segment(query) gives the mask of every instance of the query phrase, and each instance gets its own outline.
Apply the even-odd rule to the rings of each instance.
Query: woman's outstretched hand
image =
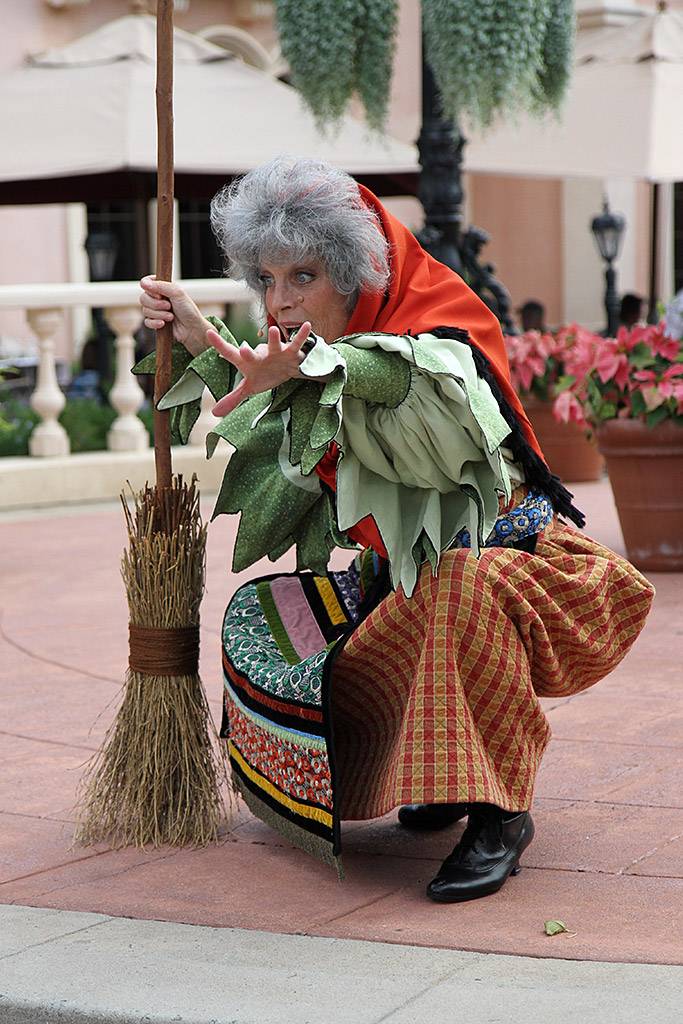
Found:
[[[239,405],[241,401],[252,395],[270,390],[290,379],[298,377],[299,367],[304,357],[301,350],[311,331],[311,322],[304,322],[292,340],[284,343],[278,326],[269,327],[267,344],[261,344],[252,349],[245,341],[239,348],[227,342],[212,328],[205,332],[208,342],[243,375],[243,379],[231,392],[214,406],[213,413],[217,416],[225,416]]]

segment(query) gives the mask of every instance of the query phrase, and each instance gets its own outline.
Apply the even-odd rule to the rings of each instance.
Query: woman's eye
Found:
[[[260,274],[259,277],[259,282],[266,288],[271,286],[273,282],[273,278],[267,274]]]
[[[308,283],[314,279],[314,274],[310,272],[306,271],[300,271],[295,274],[297,284],[304,284]]]

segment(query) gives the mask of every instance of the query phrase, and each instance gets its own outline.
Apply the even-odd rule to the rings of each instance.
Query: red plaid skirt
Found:
[[[489,802],[509,810],[526,810],[531,804],[536,773],[551,732],[538,697],[565,697],[588,688],[616,668],[642,629],[654,594],[653,587],[629,562],[579,532],[556,521],[540,536],[535,555],[507,548],[482,549],[479,559],[463,548],[444,553],[436,578],[425,567],[413,597],[408,601],[401,591],[390,594],[354,632],[333,664],[332,713],[341,819],[362,819],[380,816],[403,802]]]

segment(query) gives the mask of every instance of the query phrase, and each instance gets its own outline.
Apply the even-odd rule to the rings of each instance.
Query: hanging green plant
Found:
[[[426,54],[442,98],[444,112],[455,121],[464,115],[470,123],[479,127],[488,127],[497,113],[506,114],[537,108],[539,104],[539,76],[543,63],[543,47],[552,0],[422,0],[423,19]]]
[[[488,127],[496,114],[514,115],[524,109],[537,114],[560,105],[570,77],[575,10],[572,0],[421,0],[426,57],[434,73],[445,115],[457,122],[463,115],[473,126]],[[321,127],[339,121],[354,91],[362,100],[370,127],[380,132],[385,126],[394,57],[398,9],[397,0],[274,0],[283,55],[291,67],[292,80]]]
[[[373,130],[380,132],[384,129],[387,115],[392,77],[398,15],[396,0],[365,0],[362,20],[359,25],[356,71],[356,88],[365,108],[368,124]]]
[[[573,59],[573,49],[576,27],[574,4],[565,0],[551,0],[551,9],[548,17],[543,47],[543,58],[538,80],[538,95],[539,105],[543,108],[548,106],[555,110],[559,110],[569,83]]]
[[[319,126],[337,122],[345,110],[353,91],[355,59],[357,43],[355,30],[348,28],[355,25],[362,0],[276,0],[276,18],[283,56],[290,66],[292,83],[310,108]]]
[[[396,0],[275,0],[276,18],[283,56],[290,66],[293,83],[312,112],[319,127],[337,123],[342,116],[355,90],[365,107],[369,127],[380,132],[385,124],[392,73],[397,16]]]

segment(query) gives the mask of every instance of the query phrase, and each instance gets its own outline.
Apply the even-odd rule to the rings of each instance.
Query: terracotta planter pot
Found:
[[[606,460],[609,477],[629,558],[640,569],[654,571],[683,571],[683,428],[668,420],[651,429],[639,420],[626,419],[606,421],[598,430],[598,445]]]
[[[604,469],[604,461],[598,450],[596,442],[587,438],[583,430],[575,423],[566,424],[557,421],[553,415],[551,403],[542,401],[532,396],[524,398],[523,403],[550,468],[566,483],[599,480]]]

